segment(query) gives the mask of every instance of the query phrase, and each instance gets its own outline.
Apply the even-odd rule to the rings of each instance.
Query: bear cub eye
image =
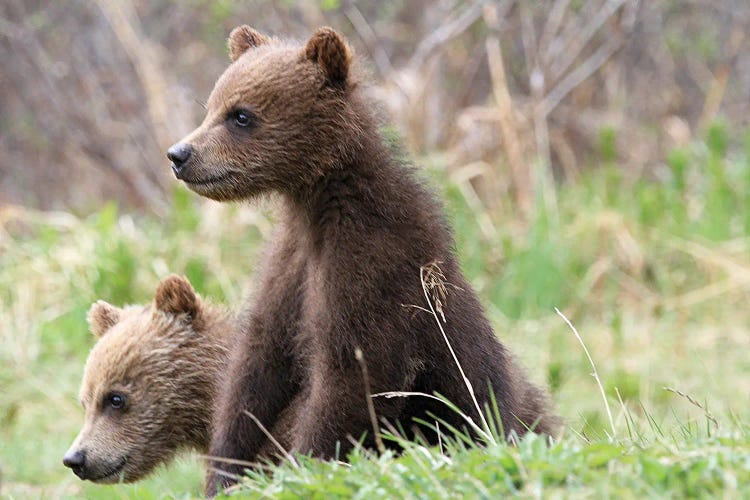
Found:
[[[109,407],[118,410],[124,408],[126,402],[126,398],[123,394],[116,392],[111,392],[106,395],[104,399],[104,403],[105,407]]]
[[[239,109],[231,112],[228,117],[228,120],[236,126],[241,128],[245,128],[251,126],[255,120],[255,117],[252,112],[243,109]]]

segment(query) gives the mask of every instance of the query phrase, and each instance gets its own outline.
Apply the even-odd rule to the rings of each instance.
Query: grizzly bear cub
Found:
[[[162,463],[167,463],[179,448],[190,448],[206,452],[208,447],[213,403],[221,374],[226,369],[231,336],[235,331],[233,319],[226,309],[203,302],[187,280],[173,275],[164,279],[158,286],[152,305],[117,308],[101,300],[93,304],[88,316],[91,331],[98,339],[87,360],[79,398],[86,412],[84,427],[62,460],[79,478],[99,483],[130,482],[141,479]]]
[[[482,422],[478,409],[496,402],[505,433],[553,433],[557,420],[547,412],[546,398],[518,368],[509,352],[497,339],[470,284],[464,278],[454,252],[452,235],[436,196],[423,186],[411,169],[399,163],[381,134],[350,47],[331,28],[319,28],[304,45],[269,38],[244,25],[232,31],[229,42],[232,63],[218,80],[207,102],[207,116],[201,125],[167,152],[176,176],[197,194],[220,201],[250,199],[270,192],[281,196],[280,229],[268,252],[257,295],[240,319],[238,339],[231,348],[229,373],[219,395],[210,450],[212,456],[253,462],[267,437],[246,412],[270,429],[285,410],[295,415],[291,432],[292,450],[324,458],[343,457],[351,447],[351,437],[373,446],[373,434],[363,373],[355,355],[360,349],[368,369],[371,394],[396,391],[442,394],[475,422]],[[416,418],[429,422],[440,420],[460,430],[467,425],[463,417],[441,402],[422,396],[403,398],[372,397],[377,417],[413,432]],[[208,477],[207,494],[213,494],[243,467],[216,460]],[[440,299],[440,326],[426,298]],[[454,353],[473,389],[473,397],[454,359]],[[435,436],[426,425],[415,430],[434,440]]]

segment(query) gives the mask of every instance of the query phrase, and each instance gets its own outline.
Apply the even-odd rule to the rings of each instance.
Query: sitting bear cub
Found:
[[[282,414],[292,414],[291,450],[323,458],[343,458],[352,446],[350,439],[365,436],[365,446],[375,445],[368,394],[395,391],[444,395],[475,422],[482,422],[481,409],[495,401],[505,433],[554,432],[557,420],[548,412],[546,395],[531,383],[493,331],[476,294],[463,275],[454,251],[454,241],[439,202],[409,167],[400,163],[382,136],[374,107],[367,97],[365,81],[350,46],[332,28],[320,28],[304,43],[272,39],[244,25],[231,32],[229,46],[232,63],[218,80],[207,102],[207,115],[201,125],[167,152],[176,176],[197,194],[220,201],[243,200],[274,194],[280,202],[279,231],[268,252],[257,295],[239,317],[237,341],[232,344],[227,378],[219,393],[209,454],[233,460],[213,461],[206,491],[212,496],[244,469],[237,461],[255,461],[267,438],[256,422],[273,429]],[[415,427],[415,422],[440,420],[460,430],[467,422],[446,404],[420,396],[405,398],[372,398],[375,414],[412,435],[420,433],[433,443],[437,437],[428,426]],[[441,298],[440,325],[425,297]],[[370,370],[366,382],[356,354],[361,352]]]

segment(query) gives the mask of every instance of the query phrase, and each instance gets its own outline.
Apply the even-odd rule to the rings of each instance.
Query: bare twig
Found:
[[[354,3],[351,3],[345,11],[345,14],[361,38],[374,61],[382,78],[385,79],[389,78],[394,69],[388,55],[378,40],[378,36]]]
[[[521,20],[523,45],[528,73],[528,81],[533,104],[532,113],[536,151],[536,162],[532,166],[531,179],[534,193],[541,192],[547,215],[557,219],[557,197],[551,167],[551,155],[547,114],[539,112],[539,104],[542,100],[546,89],[545,75],[539,61],[535,28],[531,11],[528,3],[522,3],[519,8]]]
[[[168,132],[169,123],[168,116],[167,92],[161,68],[155,52],[148,44],[140,33],[140,26],[133,5],[128,1],[97,0],[98,5],[130,59],[142,82],[148,104],[148,110],[160,147],[167,147],[171,142]]]
[[[253,420],[253,421],[260,429],[277,449],[279,449],[285,458],[289,460],[297,468],[299,465],[293,455],[284,448],[267,429],[257,417],[252,413],[246,410],[243,410],[243,413]]]
[[[413,55],[408,62],[407,67],[418,68],[422,66],[424,62],[432,53],[435,49],[456,37],[468,29],[481,15],[483,6],[488,0],[477,0],[462,13],[452,21],[445,24],[422,40],[415,50]]]
[[[255,467],[259,464],[253,462],[216,456],[203,454],[197,454],[197,457],[202,459],[207,460],[235,465],[240,465],[247,468]]]
[[[485,41],[494,97],[497,105],[498,119],[502,136],[502,142],[511,168],[516,194],[516,200],[523,213],[528,215],[530,210],[530,200],[532,196],[529,179],[528,170],[525,166],[520,145],[519,135],[516,127],[512,100],[508,88],[500,46],[500,40],[498,36],[493,34],[488,36]],[[487,25],[496,28],[499,23],[497,11],[489,6],[484,9],[484,18]]]
[[[735,21],[735,23],[731,30],[728,45],[728,50],[724,60],[718,64],[709,85],[700,119],[698,128],[704,130],[711,121],[715,119],[727,89],[731,72],[731,63],[745,44],[746,35],[739,22]]]
[[[215,468],[216,467],[209,467],[208,470],[220,476],[224,477],[229,478],[235,481],[239,481],[242,479],[239,475],[227,472],[223,470]],[[216,459],[211,458],[214,460]]]
[[[366,363],[361,349],[358,346],[355,350],[355,357],[359,364],[361,369],[364,383],[365,393],[368,410],[374,435],[374,439],[378,450],[381,454],[385,453],[385,447],[380,434],[380,429],[378,424],[377,417],[371,395],[371,389],[369,379],[369,375]]]
[[[621,35],[616,35],[601,46],[578,67],[564,78],[548,93],[540,104],[539,112],[546,116],[553,111],[566,96],[580,84],[587,79],[609,60],[611,56],[621,48],[624,37]]]
[[[590,20],[582,29],[574,31],[572,37],[565,42],[558,45],[553,46],[553,52],[547,60],[552,64],[551,71],[551,77],[554,81],[568,70],[592,38],[607,21],[627,0],[607,0],[603,6]]]
[[[462,195],[475,215],[481,231],[489,240],[495,240],[498,236],[498,231],[493,222],[484,204],[471,181],[474,177],[487,176],[492,167],[485,162],[480,161],[465,165],[455,170],[450,177],[460,189]]]
[[[550,11],[549,15],[542,31],[538,46],[540,51],[551,46],[552,41],[555,35],[558,31],[568,7],[570,0],[556,0]],[[543,61],[543,55],[538,53],[537,58]]]

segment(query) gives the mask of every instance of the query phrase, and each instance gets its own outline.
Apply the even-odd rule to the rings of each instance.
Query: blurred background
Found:
[[[318,25],[330,25],[345,35],[370,70],[372,90],[391,126],[383,132],[398,139],[445,199],[464,269],[481,296],[498,333],[517,353],[537,381],[550,387],[556,406],[577,436],[600,436],[606,421],[581,346],[553,309],[559,306],[579,328],[603,377],[608,398],[654,420],[694,424],[713,412],[726,418],[750,415],[749,299],[750,277],[750,5],[746,0],[564,0],[244,1],[68,1],[4,0],[0,5],[0,465],[0,493],[106,496],[111,488],[81,488],[59,461],[83,420],[75,395],[91,340],[84,318],[90,302],[101,298],[117,304],[150,301],[159,278],[170,272],[185,273],[204,296],[235,305],[247,291],[258,251],[273,227],[272,212],[262,207],[211,203],[182,189],[172,177],[164,151],[201,121],[212,84],[227,65],[226,38],[233,27],[247,23],[265,33],[304,40]],[[127,495],[159,491],[200,491],[200,466],[188,459],[140,488],[120,491]],[[705,409],[664,387],[692,395]]]
[[[204,103],[215,80],[227,65],[225,38],[237,23],[248,23],[267,33],[304,39],[314,27],[325,24],[338,28],[370,64],[373,88],[385,106],[394,125],[414,154],[443,153],[451,173],[472,164],[476,176],[487,178],[479,198],[488,205],[510,192],[527,211],[534,191],[535,176],[571,182],[597,158],[603,140],[611,142],[611,153],[627,176],[656,178],[666,153],[701,136],[719,116],[730,126],[746,127],[750,113],[750,54],[746,38],[750,22],[750,4],[742,0],[640,1],[431,1],[357,2],[337,0],[297,2],[246,1],[126,2],[94,1],[47,2],[12,0],[3,2],[0,25],[2,137],[0,149],[3,203],[89,212],[110,198],[133,210],[156,211],[164,208],[164,194],[174,186],[163,158],[165,149],[202,119]]]

